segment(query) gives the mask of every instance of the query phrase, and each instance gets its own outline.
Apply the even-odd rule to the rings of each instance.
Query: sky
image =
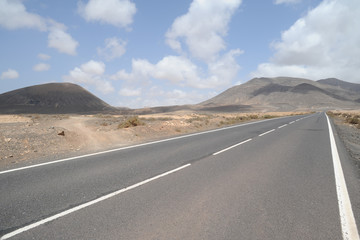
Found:
[[[255,77],[271,77],[284,76],[306,78],[313,80],[335,77],[349,82],[360,83],[360,0],[183,0],[179,1],[159,0],[69,0],[55,1],[33,0],[0,0],[0,94],[9,91],[33,85],[54,82],[70,82],[80,85],[113,106],[136,108],[168,105],[195,104],[210,98],[235,85],[242,84]]]

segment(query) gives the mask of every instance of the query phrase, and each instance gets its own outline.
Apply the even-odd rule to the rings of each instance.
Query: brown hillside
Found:
[[[78,85],[70,83],[49,83],[40,85],[32,86],[4,93],[0,95],[0,113],[3,114],[32,113],[54,113],[52,114],[61,113],[85,113],[94,112],[111,111],[115,109],[97,97]]]
[[[348,89],[348,86],[359,86],[359,84],[352,84],[348,85],[346,82],[338,80],[320,81],[318,82],[306,79],[282,77],[276,78],[255,78],[241,85],[235,86],[212,98],[197,105],[200,107],[213,107],[241,105],[245,105],[257,110],[274,111],[314,110],[320,110],[346,108],[353,109],[360,107],[358,100],[360,99],[359,93]],[[341,83],[341,86],[332,84],[330,83]]]

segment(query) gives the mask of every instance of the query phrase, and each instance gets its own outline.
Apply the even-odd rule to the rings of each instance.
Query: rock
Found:
[[[65,132],[64,131],[60,131],[62,132],[58,133],[58,135],[63,136],[65,136]]]

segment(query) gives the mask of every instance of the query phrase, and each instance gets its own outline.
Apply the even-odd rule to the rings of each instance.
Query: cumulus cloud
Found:
[[[189,9],[188,13],[177,18],[175,20],[171,27],[166,34],[166,41],[169,46],[180,53],[184,50],[183,48],[184,42],[189,50],[191,55],[206,62],[213,61],[218,56],[219,52],[226,49],[226,45],[223,38],[227,33],[229,22],[236,9],[240,6],[242,0],[228,0],[226,1],[210,0],[205,1],[201,0],[194,0]]]
[[[123,96],[129,97],[140,96],[142,92],[140,88],[135,89],[124,87],[126,88],[122,88],[119,92],[120,95]]]
[[[48,46],[57,49],[59,52],[71,55],[76,55],[76,49],[78,45],[78,42],[71,37],[66,31],[67,29],[65,25],[58,23],[54,21],[51,21],[51,25],[49,28],[48,42]]]
[[[236,75],[239,69],[239,67],[235,59],[236,56],[242,53],[239,49],[230,51],[217,61],[209,64],[208,71],[206,71],[199,67],[186,57],[182,56],[167,56],[165,57],[155,64],[153,64],[144,59],[134,59],[132,62],[132,68],[131,72],[127,72],[124,70],[120,70],[119,72],[112,76],[112,79],[123,80],[130,82],[139,81],[144,81],[153,79],[157,79],[171,82],[172,84],[184,87],[190,87],[202,89],[209,89],[229,85]]]
[[[99,55],[103,57],[108,61],[110,61],[114,59],[122,56],[126,51],[125,46],[126,48],[126,42],[121,39],[114,37],[113,38],[109,38],[105,39],[105,47],[103,48],[98,48],[97,51]]]
[[[40,53],[36,56],[40,59],[43,60],[47,60],[51,59],[51,56],[50,56],[46,54]]]
[[[129,0],[91,0],[85,4],[80,1],[78,4],[78,11],[81,16],[87,21],[99,21],[99,22],[113,25],[117,27],[126,27],[130,25],[133,21],[133,17],[136,12],[136,7],[134,3]]]
[[[47,31],[47,26],[46,21],[39,15],[27,12],[25,7],[20,0],[0,0],[0,25],[7,29],[12,30],[23,28],[29,28],[36,29],[42,31]]]
[[[8,71],[2,72],[2,73],[0,77],[0,79],[15,79],[19,77],[19,73],[15,70],[11,69],[6,70]]]
[[[360,82],[359,76],[360,60],[360,25],[360,2],[357,0],[325,0],[315,8],[309,11],[306,16],[298,20],[287,30],[282,33],[281,40],[272,44],[272,48],[276,51],[270,61],[259,65],[256,71],[251,74],[254,76],[286,76],[301,77],[315,79],[334,77],[353,82]]]
[[[275,1],[274,3],[278,5],[279,4],[296,4],[301,2],[301,0],[275,0]]]
[[[131,72],[121,70],[112,78],[121,80],[132,81],[157,79],[168,81],[175,85],[204,89],[210,89],[230,85],[232,80],[235,78],[240,67],[234,58],[243,52],[238,49],[234,49],[222,54],[221,51],[227,49],[223,38],[227,33],[227,29],[232,15],[241,3],[241,0],[230,0],[224,1],[210,0],[206,1],[198,0],[194,0],[189,9],[188,13],[175,19],[173,24],[166,34],[166,41],[173,49],[181,53],[179,56],[170,55],[162,58],[161,60],[154,64],[145,59],[133,59]],[[203,61],[205,65],[195,61],[194,58]],[[183,49],[182,44],[186,44],[187,48]],[[188,50],[190,54],[181,54]]]
[[[200,88],[208,88],[214,87],[209,84],[206,79],[202,79],[200,76],[200,69],[193,63],[188,59],[184,57],[178,56],[167,56],[154,65],[148,61],[144,59],[134,59],[132,62],[132,71],[129,73],[124,70],[119,71],[119,72],[111,77],[114,79],[125,80],[129,82],[140,81],[145,81],[153,78],[163,80],[169,81],[174,84],[182,86],[188,86]]]
[[[26,9],[23,3],[19,0],[0,0],[0,26],[10,30],[25,28],[29,28],[34,29],[41,31],[45,31],[49,32],[48,39],[48,46],[57,49],[59,52],[71,55],[76,55],[76,47],[78,46],[78,42],[73,39],[66,31],[67,30],[66,26],[51,19],[46,19],[37,14],[29,13]]]
[[[151,106],[178,105],[189,104],[197,103],[209,98],[209,94],[204,94],[200,92],[192,90],[193,91],[184,90],[176,88],[174,89],[164,89],[158,86],[151,86],[153,87],[138,89],[142,93],[139,95],[134,95],[130,96],[122,95],[123,97],[119,104],[119,105],[134,108],[146,107]],[[166,99],[166,101],[163,100]]]
[[[69,72],[69,75],[63,76],[63,80],[69,82],[80,84],[91,85],[96,87],[96,89],[104,94],[110,93],[114,91],[114,87],[112,86],[111,82],[108,81],[104,75],[105,69],[105,63],[91,60],[88,62],[83,64],[79,67],[75,67],[74,69]]]
[[[236,57],[243,53],[238,49],[227,49],[224,38],[227,34],[228,26],[232,16],[241,3],[241,0],[229,0],[225,1],[209,0],[193,0],[187,13],[175,19],[165,36],[167,44],[180,55],[167,55],[153,64],[145,59],[133,59],[131,71],[127,71],[123,69],[110,77],[114,80],[122,80],[124,89],[119,95],[132,97],[129,106],[144,106],[185,104],[197,102],[204,100],[204,92],[218,90],[230,86],[236,77],[240,67],[236,61]],[[164,91],[153,83],[160,81],[165,82],[165,86],[172,86]],[[137,86],[146,86],[146,89],[141,89],[141,95],[137,95],[139,92]],[[161,100],[166,98],[166,103]]]
[[[46,71],[50,69],[50,65],[45,63],[38,63],[40,64],[35,64],[37,65],[33,66],[33,70],[36,71],[40,72],[42,71]]]

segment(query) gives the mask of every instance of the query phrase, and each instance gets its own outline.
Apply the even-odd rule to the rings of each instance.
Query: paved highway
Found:
[[[359,217],[360,195],[358,178],[342,146],[329,128],[329,122],[324,112],[311,115],[288,117],[257,122],[163,140],[76,158],[67,159],[47,164],[0,172],[0,239],[359,239],[355,220]],[[344,182],[343,171],[346,178]]]

